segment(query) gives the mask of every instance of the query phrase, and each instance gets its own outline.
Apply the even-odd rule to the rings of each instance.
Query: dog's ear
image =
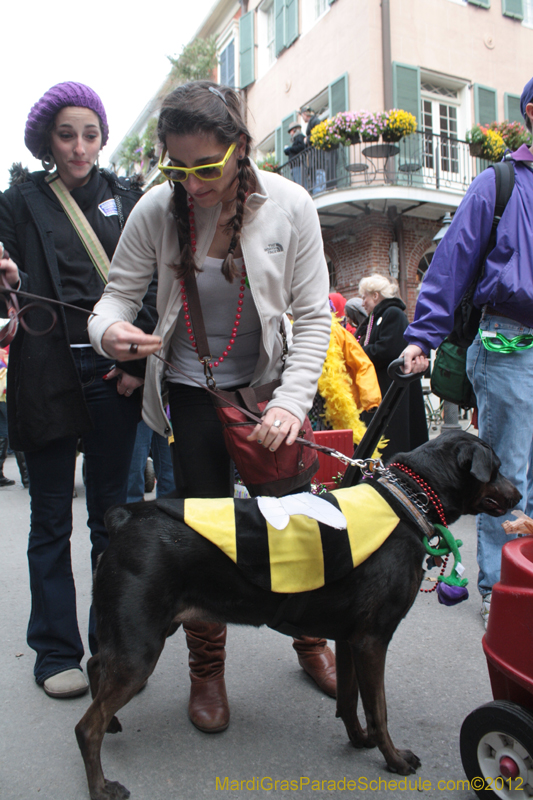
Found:
[[[457,461],[459,466],[463,469],[469,469],[470,473],[479,481],[483,483],[488,483],[495,468],[499,468],[499,460],[491,448],[486,443],[478,439],[477,440],[460,443],[457,454]]]

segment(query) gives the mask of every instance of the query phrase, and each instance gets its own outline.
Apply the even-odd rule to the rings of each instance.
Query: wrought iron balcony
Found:
[[[427,132],[418,132],[396,143],[362,142],[328,151],[319,150],[311,147],[306,149],[280,167],[279,172],[285,177],[303,185],[312,195],[353,187],[362,187],[392,185],[450,191],[464,194],[475,176],[488,166],[490,162],[471,156],[468,143]]]

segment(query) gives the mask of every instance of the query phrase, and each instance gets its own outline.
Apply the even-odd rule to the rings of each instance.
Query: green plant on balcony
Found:
[[[141,139],[138,134],[133,134],[124,138],[121,147],[117,155],[117,163],[118,167],[124,169],[127,178],[135,172],[135,166],[141,164],[142,160],[143,148]]]
[[[142,140],[142,148],[143,162],[146,158],[149,161],[154,158],[158,139],[157,134],[157,118],[152,117],[147,124]]]
[[[279,164],[276,160],[274,153],[267,153],[265,157],[257,160],[256,164],[259,169],[270,172],[278,172],[279,168]]]
[[[507,148],[514,152],[519,149],[521,145],[525,144],[529,145],[531,142],[531,135],[527,129],[518,121],[510,122],[506,120],[500,123],[494,122],[487,127],[492,130],[500,134]]]
[[[499,161],[503,155],[506,148],[505,143],[500,133],[492,129],[488,126],[476,125],[466,133],[466,140],[470,147],[470,154],[476,157],[480,157],[493,162]]]

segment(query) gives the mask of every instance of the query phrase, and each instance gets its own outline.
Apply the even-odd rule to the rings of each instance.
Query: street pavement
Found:
[[[355,750],[348,741],[342,722],[335,718],[335,701],[321,693],[299,667],[289,638],[268,629],[229,627],[227,654],[227,685],[231,708],[231,725],[223,734],[205,735],[196,730],[187,718],[188,687],[187,656],[182,630],[170,638],[147,688],[118,714],[124,732],[105,737],[101,753],[106,778],[119,781],[130,789],[132,800],[221,800],[228,797],[250,800],[273,798],[371,798],[391,800],[419,797],[474,800],[475,794],[467,788],[459,752],[459,730],[466,714],[492,698],[482,645],[483,625],[479,614],[480,602],[476,588],[475,529],[473,518],[465,518],[451,527],[456,537],[463,539],[462,557],[472,586],[469,600],[451,608],[439,605],[435,594],[420,594],[406,619],[401,622],[389,649],[386,677],[389,729],[396,747],[413,749],[423,763],[416,776],[404,780],[388,772],[379,750]],[[88,696],[66,700],[49,699],[33,679],[33,652],[26,643],[25,632],[30,607],[26,555],[29,514],[28,492],[22,488],[14,457],[6,459],[5,475],[18,480],[14,487],[0,489],[1,594],[0,615],[0,800],[89,800],[83,765],[73,730],[90,702]],[[89,543],[81,462],[78,458],[72,554],[78,599],[78,617],[85,641],[90,597]],[[349,781],[358,781],[352,792]]]

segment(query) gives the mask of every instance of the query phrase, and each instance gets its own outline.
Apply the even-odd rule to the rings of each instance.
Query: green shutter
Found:
[[[517,121],[524,125],[524,120],[520,108],[520,96],[506,93],[504,95],[504,109],[505,119],[511,122]]]
[[[478,6],[486,8],[490,8],[490,0],[467,0],[468,3]]]
[[[291,143],[291,139],[288,130],[289,127],[292,123],[297,122],[297,112],[294,111],[282,119],[281,128],[281,139],[282,163],[287,160],[287,155],[286,157],[283,151],[283,148]]]
[[[277,57],[285,47],[287,38],[286,27],[286,0],[274,0],[275,30],[275,53]]]
[[[328,0],[328,4],[331,5],[337,0]]]
[[[502,0],[502,11],[503,15],[517,19],[522,20],[524,15],[523,12],[523,0]]]
[[[286,0],[286,46],[288,47],[298,38],[299,32],[299,5],[298,0]]]
[[[474,84],[474,94],[475,116],[475,120],[477,124],[486,125],[497,120],[497,113],[496,90],[478,84]]]
[[[275,128],[275,151],[276,161],[278,164],[282,164],[286,161],[286,157],[283,151],[282,136],[282,126]]]
[[[254,82],[255,76],[254,64],[255,60],[254,33],[254,12],[252,11],[245,14],[239,19],[240,69],[240,88],[244,88]]]
[[[328,94],[329,116],[333,117],[339,112],[348,110],[348,73],[346,73],[328,85]]]
[[[393,104],[395,108],[401,109],[411,113],[420,121],[421,102],[420,87],[420,71],[418,67],[393,62]]]

